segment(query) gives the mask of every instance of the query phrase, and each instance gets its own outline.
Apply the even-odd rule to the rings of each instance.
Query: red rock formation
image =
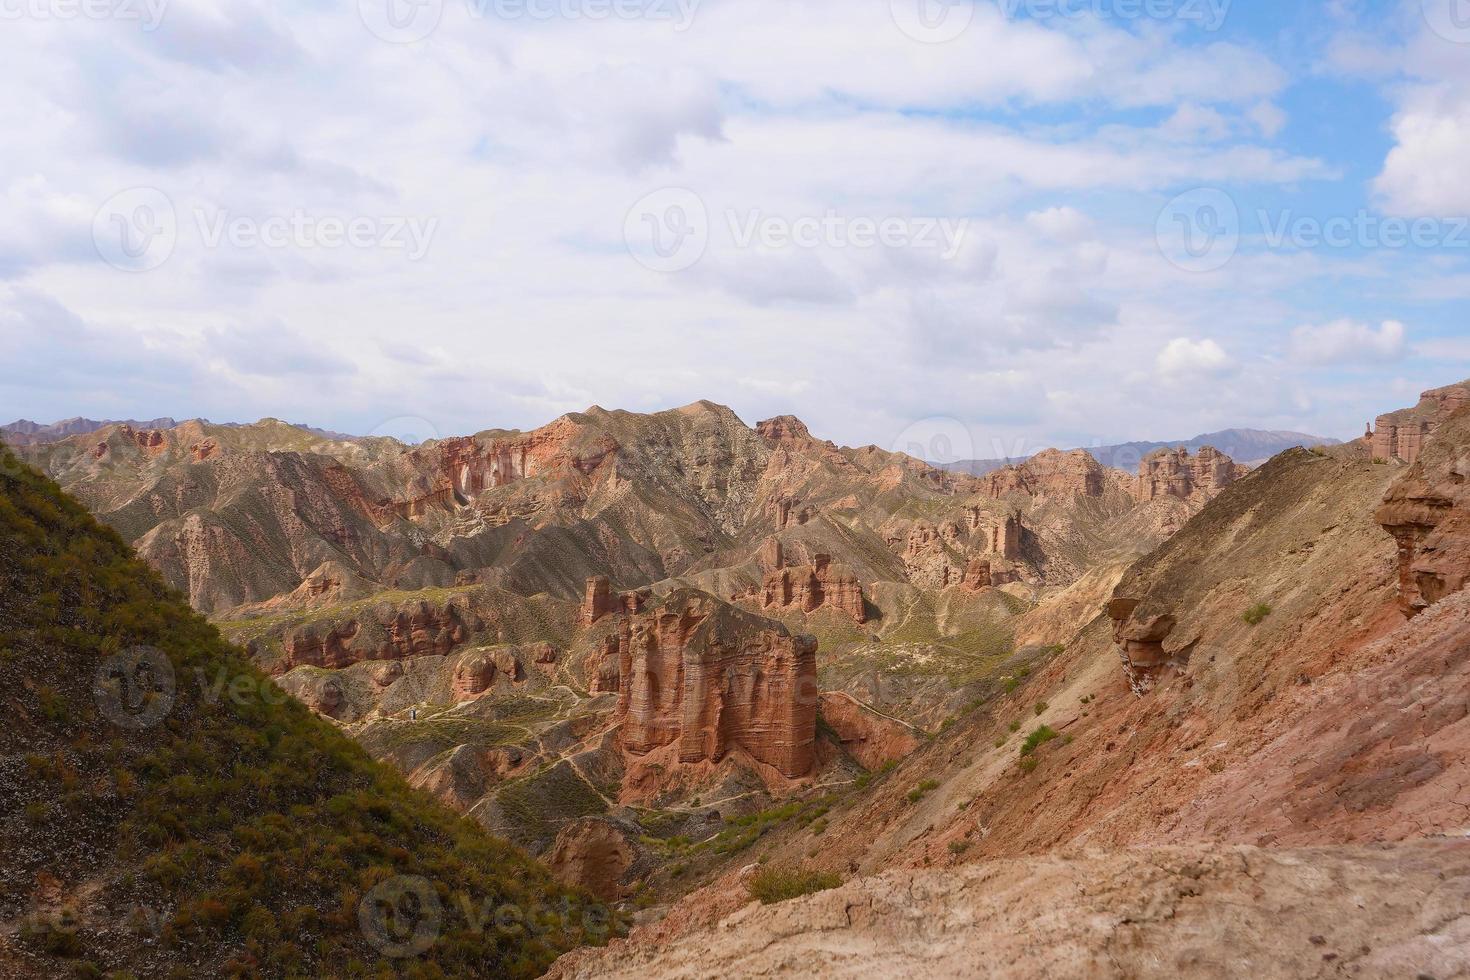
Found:
[[[1020,464],[1004,467],[989,474],[984,479],[984,493],[996,498],[1015,493],[1031,495],[1064,495],[1095,497],[1103,495],[1105,483],[1103,467],[1085,450],[1061,451],[1048,448]]]
[[[1230,458],[1212,447],[1206,446],[1200,448],[1194,458],[1183,448],[1156,450],[1141,461],[1134,497],[1140,501],[1149,501],[1165,495],[1171,495],[1183,500],[1197,499],[1209,500],[1245,473],[1243,468],[1236,465]]]
[[[1012,559],[1020,557],[1024,532],[1023,518],[1020,511],[1013,511],[1003,519],[980,506],[976,505],[966,508],[966,519],[968,530],[981,533],[984,550]]]
[[[775,444],[786,442],[808,441],[812,438],[807,426],[797,417],[785,415],[759,422],[756,427],[757,434],[770,443]]]
[[[455,667],[452,682],[452,696],[457,701],[466,701],[480,696],[490,690],[499,677],[511,682],[519,682],[524,678],[519,657],[514,649],[474,651],[462,657]]]
[[[1458,409],[1470,403],[1470,382],[1461,382],[1456,384],[1423,392],[1416,407],[1379,416],[1370,440],[1372,457],[1385,460],[1398,459],[1411,464],[1417,460],[1426,443],[1444,421]]]
[[[584,627],[592,625],[604,616],[613,611],[614,603],[609,579],[605,576],[596,576],[586,579],[584,597],[579,622]]]
[[[757,560],[763,572],[767,573],[781,570],[785,565],[783,548],[779,538],[772,536],[765,541],[760,550]]]
[[[282,673],[301,665],[340,669],[359,662],[377,660],[398,660],[430,654],[444,655],[469,638],[469,628],[461,619],[461,611],[453,605],[440,610],[424,601],[407,608],[379,607],[369,630],[356,619],[334,625],[308,624],[288,633],[283,639],[284,657],[278,668]]]
[[[1151,689],[1160,670],[1174,659],[1175,655],[1165,650],[1163,643],[1177,624],[1173,615],[1157,614],[1139,618],[1135,615],[1141,600],[1130,598],[1114,598],[1107,604],[1106,611],[1114,626],[1114,640],[1118,648],[1130,687],[1136,693],[1141,694]]]
[[[1439,437],[1423,450],[1409,470],[1391,486],[1374,518],[1393,536],[1398,546],[1399,602],[1404,614],[1411,617],[1450,594],[1462,590],[1470,576],[1470,451],[1470,411],[1446,421]]]
[[[815,640],[808,636],[792,636],[783,626],[740,611],[701,593],[680,589],[643,614],[625,617],[617,650],[619,703],[617,713],[624,748],[637,756],[676,742],[681,762],[717,761],[736,746],[793,779],[807,774],[813,765],[817,698]]]
[[[983,558],[975,557],[970,560],[960,584],[968,591],[977,592],[992,586],[992,578],[991,563]]]
[[[763,607],[797,608],[808,614],[824,606],[847,613],[858,623],[866,622],[867,616],[860,583],[853,572],[844,565],[833,565],[829,555],[815,555],[811,565],[781,568],[768,574],[763,582],[761,597]]]
[[[618,901],[628,892],[621,880],[633,863],[634,853],[626,835],[607,821],[595,818],[584,818],[572,822],[563,828],[542,860],[558,879],[569,886],[583,889],[606,901]]]
[[[921,742],[914,730],[903,724],[870,711],[844,692],[829,691],[820,693],[819,704],[821,718],[831,728],[844,748],[860,765],[869,770],[876,770],[889,762],[903,759],[919,748]]]

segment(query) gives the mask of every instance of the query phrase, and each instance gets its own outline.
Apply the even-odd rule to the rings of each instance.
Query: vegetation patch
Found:
[[[1028,735],[1021,747],[1020,752],[1021,756],[1030,756],[1039,746],[1059,737],[1059,733],[1047,725],[1041,725]]]
[[[1269,604],[1262,602],[1253,605],[1243,613],[1242,618],[1248,625],[1257,625],[1270,615],[1273,610]]]
[[[771,904],[838,887],[843,883],[841,877],[835,873],[803,869],[771,866],[762,868],[753,875],[749,883],[749,893],[764,904]]]

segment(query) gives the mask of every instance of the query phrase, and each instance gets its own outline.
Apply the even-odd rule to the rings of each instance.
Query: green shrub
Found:
[[[841,877],[835,873],[804,869],[773,866],[762,868],[753,875],[749,884],[749,893],[764,904],[771,904],[837,887],[843,883]]]
[[[1013,720],[1008,727],[1010,732],[1014,733],[1019,731],[1022,726],[1021,720]]]
[[[951,854],[958,856],[966,851],[969,846],[969,842],[964,840],[956,840],[949,843],[948,848]]]
[[[1018,765],[1022,773],[1029,774],[1035,770],[1039,764],[1039,758],[1034,755],[1029,755],[1021,758]]]
[[[1034,707],[1034,713],[1038,717],[1046,711],[1049,706],[1047,702],[1038,702]]]
[[[1253,605],[1243,613],[1242,618],[1245,622],[1251,625],[1257,625],[1273,612],[1271,605],[1261,602]]]
[[[925,795],[940,785],[938,781],[931,779],[927,779],[922,781],[918,784],[907,794],[907,798],[910,803],[917,803]]]
[[[1020,750],[1021,756],[1030,756],[1040,745],[1059,737],[1059,733],[1048,726],[1041,725],[1026,737]]]

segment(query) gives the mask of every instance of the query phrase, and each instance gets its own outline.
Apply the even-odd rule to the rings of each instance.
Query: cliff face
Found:
[[[1086,450],[1061,451],[1047,448],[1020,464],[1007,466],[984,477],[985,492],[994,498],[1018,493],[1035,496],[1044,494],[1098,497],[1104,494],[1106,477],[1104,469]]]
[[[1139,501],[1149,501],[1168,495],[1187,501],[1211,499],[1245,473],[1245,469],[1236,465],[1230,458],[1212,447],[1205,446],[1192,457],[1184,448],[1155,451],[1141,462],[1134,494]]]
[[[718,761],[735,746],[791,778],[805,775],[813,768],[817,705],[816,642],[812,637],[791,635],[783,626],[742,612],[702,593],[681,589],[639,614],[624,617],[616,650],[619,699],[616,717],[622,726],[622,745],[637,756],[677,742],[680,762]]]
[[[1409,463],[1415,462],[1434,433],[1453,413],[1470,403],[1470,381],[1425,391],[1415,407],[1379,416],[1369,437],[1373,458],[1385,460],[1397,459]]]
[[[777,568],[766,575],[762,586],[761,599],[763,608],[793,608],[809,613],[823,607],[835,609],[852,617],[857,623],[864,623],[867,618],[861,587],[854,573],[845,566],[832,564],[830,555],[815,555],[811,565]]]
[[[1435,423],[1435,438],[1419,445],[1414,464],[1391,486],[1375,516],[1395,540],[1398,551],[1399,603],[1404,614],[1411,617],[1464,587],[1470,572],[1470,448],[1470,410],[1464,410]]]
[[[397,608],[383,603],[370,614],[327,625],[307,625],[288,633],[282,640],[284,658],[277,668],[281,673],[302,666],[339,669],[368,660],[403,660],[411,657],[446,654],[469,639],[472,632],[483,625],[474,614],[455,604],[437,607],[426,601]]]

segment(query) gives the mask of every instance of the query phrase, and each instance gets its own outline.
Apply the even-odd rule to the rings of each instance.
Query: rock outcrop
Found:
[[[340,669],[362,661],[403,659],[432,654],[446,654],[467,640],[476,624],[467,622],[462,609],[453,605],[440,608],[425,601],[400,608],[381,604],[370,619],[354,618],[338,623],[305,625],[286,634],[282,641],[284,657],[277,667],[279,673],[301,666]]]
[[[798,442],[810,440],[812,436],[807,426],[800,419],[790,415],[784,415],[756,423],[756,433],[768,442],[774,444],[785,442]]]
[[[1138,695],[1151,690],[1161,670],[1175,660],[1175,655],[1165,649],[1164,643],[1176,625],[1176,618],[1167,612],[1138,616],[1140,600],[1132,598],[1113,598],[1106,607],[1107,614],[1113,622],[1113,634],[1130,688]]]
[[[922,743],[915,730],[895,720],[884,717],[865,707],[854,698],[841,691],[825,691],[820,694],[820,712],[822,719],[833,732],[844,749],[865,769],[876,770],[888,763],[903,759],[916,750]]]
[[[718,761],[736,746],[791,778],[807,775],[813,764],[817,705],[816,642],[813,637],[791,634],[780,624],[738,610],[703,593],[679,589],[641,613],[623,617],[618,645],[609,651],[617,660],[618,719],[624,750],[639,756],[676,743],[680,762]]]
[[[1434,433],[1454,412],[1470,403],[1470,382],[1462,382],[1421,393],[1419,404],[1414,407],[1379,416],[1369,438],[1373,458],[1385,460],[1397,459],[1407,463],[1415,462]]]
[[[624,898],[628,889],[622,884],[622,879],[634,862],[635,854],[626,834],[604,819],[584,818],[569,823],[559,833],[542,860],[559,880],[572,887],[583,889],[603,900],[614,901]]]
[[[1398,548],[1399,604],[1404,614],[1411,617],[1450,594],[1462,590],[1470,576],[1470,454],[1462,448],[1470,445],[1470,409],[1435,424],[1438,430],[1442,424],[1444,437],[1425,445],[1408,471],[1391,486],[1374,517],[1393,537]]]
[[[1212,447],[1203,446],[1192,458],[1186,448],[1156,450],[1141,462],[1134,496],[1140,501],[1150,501],[1166,495],[1185,500],[1209,500],[1246,473],[1247,469]]]
[[[987,475],[984,479],[984,493],[997,498],[1013,494],[1099,497],[1103,495],[1105,487],[1105,470],[1085,449],[1066,452],[1048,448],[1019,464],[1006,466]]]
[[[978,592],[993,585],[991,563],[983,558],[975,557],[970,560],[960,584],[966,591]]]
[[[761,600],[764,608],[797,608],[806,614],[823,607],[832,608],[851,616],[858,623],[866,622],[867,616],[860,582],[848,567],[831,563],[830,555],[814,555],[812,565],[780,568],[767,574],[762,586]]]
[[[593,625],[601,618],[613,611],[614,603],[610,582],[606,576],[596,576],[586,579],[584,597],[579,622],[584,627]]]

